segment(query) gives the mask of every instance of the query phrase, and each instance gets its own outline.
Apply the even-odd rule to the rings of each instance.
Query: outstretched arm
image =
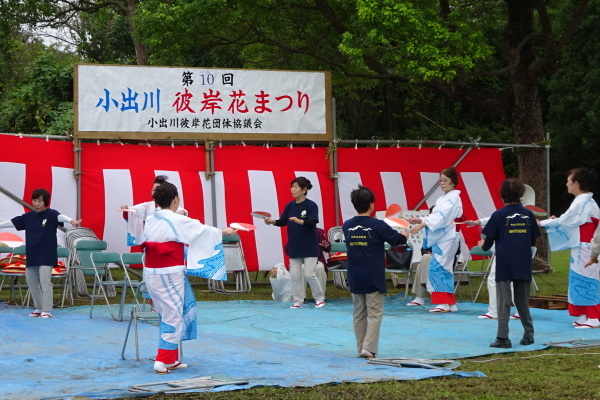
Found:
[[[71,224],[73,226],[78,226],[80,225],[82,220],[75,220],[70,217],[63,214],[60,214],[58,217],[58,221],[61,222],[67,222]]]
[[[14,228],[14,224],[13,224],[12,220],[8,220],[0,222],[0,229],[5,228]]]

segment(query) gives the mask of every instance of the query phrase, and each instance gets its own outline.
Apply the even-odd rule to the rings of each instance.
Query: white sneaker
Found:
[[[458,310],[457,306],[455,303],[454,305],[450,305],[449,307],[449,311],[452,312],[457,312]]]
[[[497,316],[492,315],[488,313],[478,316],[479,319],[497,319]]]
[[[516,314],[510,316],[509,319],[512,320],[516,320],[521,318],[519,314],[518,313],[514,313]]]
[[[327,304],[324,301],[322,302],[318,302],[315,304],[315,308],[321,308],[325,306]]]

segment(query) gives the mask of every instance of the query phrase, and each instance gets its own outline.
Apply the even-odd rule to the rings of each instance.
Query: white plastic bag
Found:
[[[291,273],[286,269],[283,263],[279,263],[272,269],[272,273],[274,276],[270,277],[270,281],[272,288],[273,292],[272,294],[273,300],[280,302],[293,302],[293,297],[291,292],[292,284]]]

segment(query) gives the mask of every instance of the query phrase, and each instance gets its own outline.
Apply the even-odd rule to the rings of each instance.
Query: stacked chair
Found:
[[[75,289],[77,296],[83,298],[90,298],[91,296],[89,292],[86,278],[90,278],[95,276],[94,270],[90,256],[92,252],[105,251],[109,245],[104,241],[100,241],[91,229],[87,228],[75,228],[67,231],[65,237],[66,244],[71,252],[71,257],[70,264],[71,270],[68,276],[68,284],[69,294],[73,299],[73,289]],[[107,289],[107,296],[112,297],[117,294],[113,286]]]
[[[227,289],[223,281],[208,279],[208,289],[214,292],[229,293],[245,293],[251,291],[251,284],[239,235],[235,234],[231,236],[223,236],[223,245],[225,256],[226,271],[228,276],[228,280],[232,278],[235,283],[235,289]]]

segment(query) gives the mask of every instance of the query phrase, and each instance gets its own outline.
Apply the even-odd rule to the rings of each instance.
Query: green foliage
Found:
[[[44,134],[51,135],[64,135],[68,132],[72,132],[74,121],[73,102],[69,101],[65,101],[61,102],[58,102],[54,110],[49,110],[48,115],[48,120]]]
[[[498,26],[498,22],[491,24],[478,15],[470,15],[471,22],[466,23],[465,11],[457,7],[444,21],[437,16],[438,3],[429,1],[420,3],[389,1],[382,2],[337,0],[326,2],[329,12],[319,9],[315,2],[305,0],[293,3],[284,3],[266,0],[254,1],[229,1],[225,0],[197,1],[170,0],[142,2],[138,8],[135,21],[139,34],[150,47],[152,63],[164,65],[182,65],[206,67],[234,67],[303,70],[332,70],[333,95],[336,99],[338,137],[345,139],[426,139],[467,140],[487,132],[503,136],[503,141],[513,141],[500,117],[473,109],[426,87],[419,87],[406,82],[453,78],[458,70],[472,69],[476,62],[486,60],[492,51],[478,30],[481,26]],[[484,83],[493,92],[506,90],[492,78],[492,84]],[[389,75],[390,79],[373,79],[380,74]],[[441,126],[428,121],[425,116]]]
[[[352,63],[364,70],[369,70],[366,61],[376,58],[388,70],[413,82],[428,81],[435,79],[450,81],[457,77],[457,72],[463,70],[472,70],[478,61],[486,59],[492,54],[492,50],[471,16],[466,15],[456,8],[445,18],[440,18],[439,3],[428,1],[419,2],[390,0],[359,0],[356,5],[357,19],[350,30],[344,33],[340,47],[341,51],[350,56]]]
[[[226,2],[212,0],[200,2],[193,2],[178,0],[172,1],[151,1],[141,3],[137,10],[135,17],[136,28],[151,50],[151,63],[158,65],[178,65],[212,67],[243,67],[237,56],[238,49],[232,51],[227,47],[214,48],[213,43],[216,37],[205,38],[205,36],[212,26],[215,35],[219,34],[220,25],[227,27],[231,24],[235,24],[235,10],[228,10]],[[227,19],[220,18],[226,10]]]
[[[375,75],[392,74],[414,81],[426,81],[434,79],[452,80],[457,76],[457,71],[472,70],[479,61],[487,58],[493,53],[472,15],[467,15],[464,9],[456,8],[444,18],[440,18],[437,2],[423,2],[367,0],[354,1],[334,0],[317,5],[312,1],[305,0],[294,3],[282,3],[265,0],[257,1],[229,1],[225,0],[197,1],[172,0],[142,2],[136,15],[136,26],[152,50],[154,61],[171,60],[171,64],[180,64],[190,52],[210,53],[213,46],[224,48],[244,48],[241,54],[248,65],[281,64],[303,68],[310,57],[320,58],[319,69],[326,67],[323,61],[360,73]],[[376,60],[377,68],[370,64],[370,60]],[[296,54],[302,57],[288,59]]]
[[[0,131],[31,134],[46,134],[50,132],[64,134],[65,130],[58,132],[66,126],[70,108],[72,110],[73,81],[71,60],[51,49],[43,52],[24,69],[24,73],[20,80],[10,88],[0,102]]]
[[[128,30],[126,18],[109,8],[104,8],[92,14],[81,13],[79,16],[79,25],[76,34],[76,43],[77,51],[83,58],[88,60],[93,63],[116,64],[136,64],[136,58],[131,36]]]
[[[43,52],[45,48],[42,43],[21,30],[18,24],[4,13],[5,4],[0,7],[0,47],[0,66],[2,73],[0,76],[0,98],[17,82],[22,78],[29,63]]]
[[[593,0],[590,6],[590,11],[579,28],[574,39],[565,50],[560,61],[561,67],[553,77],[546,82],[548,97],[548,121],[547,128],[550,133],[552,146],[551,151],[552,186],[557,188],[551,199],[552,211],[557,215],[567,209],[573,197],[566,193],[564,186],[566,179],[565,173],[567,169],[575,167],[591,167],[600,172],[600,97],[597,92],[600,85],[600,41],[591,39],[600,36],[600,0]]]
[[[14,75],[13,72],[13,65],[15,60],[17,44],[11,37],[10,28],[0,26],[0,70],[6,73],[0,74],[0,96],[5,92],[6,88],[10,83]]]

